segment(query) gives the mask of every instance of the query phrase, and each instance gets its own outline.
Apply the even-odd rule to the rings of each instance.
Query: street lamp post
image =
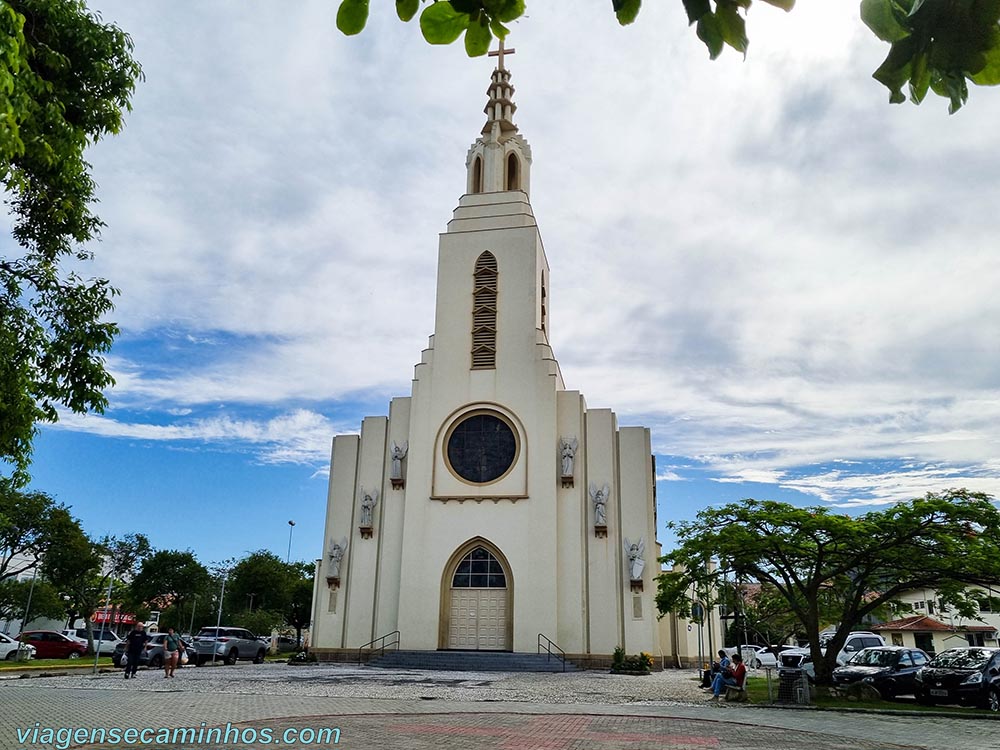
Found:
[[[226,581],[227,581],[228,571],[224,573],[219,601],[217,620],[217,625],[215,634],[216,642],[219,636],[219,630],[221,623],[221,618]],[[216,660],[217,646],[213,643],[213,649],[212,662],[214,666]]]
[[[38,568],[36,560],[36,564],[33,569],[33,573],[31,581],[31,585],[29,589],[29,593],[20,629],[24,631],[28,623],[28,617],[37,575]],[[17,654],[17,660],[21,660],[22,647],[25,645],[19,639],[18,643]]]
[[[98,666],[98,662],[100,655],[104,632],[108,625],[110,614],[111,599],[114,580],[112,576],[109,576],[109,584],[101,630],[98,639],[98,643],[95,649],[95,657],[94,661],[93,674],[97,675]],[[92,636],[93,629],[91,624],[90,632]]]
[[[287,522],[289,526],[289,530],[288,551],[286,557],[286,564],[290,562],[290,555],[292,540],[292,533],[295,526],[296,525],[294,520],[290,520]]]

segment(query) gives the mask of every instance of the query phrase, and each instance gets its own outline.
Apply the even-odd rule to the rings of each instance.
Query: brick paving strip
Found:
[[[0,681],[0,750],[49,750],[51,745],[18,743],[16,729],[35,725],[76,728],[145,727],[161,728],[234,726],[277,731],[286,728],[340,727],[343,748],[528,748],[561,750],[583,748],[680,748],[854,750],[917,748],[928,750],[996,750],[996,722],[935,717],[849,714],[706,703],[688,674],[662,675],[643,681],[623,680],[599,673],[547,676],[497,675],[333,668],[299,669],[242,665],[230,668],[184,670],[176,683],[146,672],[139,681],[122,681],[117,675]],[[258,750],[259,746],[246,743],[182,744],[200,750]],[[152,750],[156,745],[121,745],[115,750]],[[311,750],[332,750],[333,744],[301,744]]]
[[[90,689],[37,689],[5,686],[0,695],[3,718],[0,728],[1,750],[51,750],[52,744],[18,745],[15,728],[34,724],[95,728],[148,726],[156,728],[198,727],[204,721],[208,727],[232,725],[242,730],[271,728],[276,739],[287,729],[340,728],[340,747],[379,750],[388,748],[514,750],[574,750],[585,747],[612,750],[702,750],[709,747],[742,750],[900,750],[903,745],[825,732],[741,723],[749,712],[708,707],[689,707],[702,713],[700,717],[671,716],[684,707],[543,705],[499,703],[471,704],[402,700],[338,699],[292,696],[211,695],[173,691],[101,691]],[[222,745],[182,743],[184,747],[215,750],[262,747],[232,740]],[[334,745],[282,744],[282,750],[329,750]],[[145,750],[171,746],[151,744],[140,746]],[[96,748],[108,745],[76,746]],[[7,721],[16,717],[13,727]]]
[[[413,750],[572,750],[585,747],[606,750],[703,750],[710,747],[731,750],[799,750],[807,746],[811,750],[911,750],[902,746],[799,731],[733,724],[728,722],[641,716],[611,716],[568,714],[481,713],[477,714],[432,713],[428,714],[378,714],[301,717],[286,719],[244,722],[230,725],[244,738],[260,737],[267,728],[283,750],[312,750],[336,747],[388,750],[392,748],[409,748]],[[340,740],[336,743],[282,743],[279,738],[289,729],[313,732],[326,729]],[[185,748],[254,747],[251,741],[236,740],[223,744],[183,742]],[[79,750],[101,750],[121,745],[73,745]],[[150,750],[165,750],[176,746],[152,744],[142,746]]]

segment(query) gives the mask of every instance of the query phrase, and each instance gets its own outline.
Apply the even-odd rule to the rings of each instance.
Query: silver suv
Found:
[[[258,664],[263,662],[268,648],[252,633],[246,629],[234,627],[209,627],[201,629],[195,637],[193,643],[194,654],[192,655],[198,666],[214,660],[223,661],[227,664],[235,664],[238,659],[251,659]]]

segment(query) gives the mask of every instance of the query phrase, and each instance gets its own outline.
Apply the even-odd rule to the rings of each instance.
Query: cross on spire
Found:
[[[504,63],[504,54],[514,54],[516,50],[512,48],[508,49],[505,49],[504,44],[504,39],[498,39],[498,45],[499,49],[488,52],[488,56],[498,57],[498,70],[505,70]]]

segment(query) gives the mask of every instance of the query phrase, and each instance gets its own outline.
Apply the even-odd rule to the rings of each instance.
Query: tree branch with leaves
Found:
[[[950,100],[949,112],[954,113],[968,100],[968,82],[983,86],[1000,85],[1000,2],[996,0],[861,0],[860,18],[878,38],[891,44],[889,54],[872,76],[888,88],[892,104],[907,100],[902,88],[908,85],[911,102],[919,105],[929,90]],[[503,40],[509,32],[508,24],[525,16],[525,0],[427,0],[419,18],[420,31],[430,44],[450,44],[462,37],[469,57],[485,55],[494,36]],[[749,46],[746,18],[754,0],[679,0],[680,8],[714,61],[727,46],[746,56]],[[337,15],[337,26],[347,36],[362,32],[369,17],[369,0],[341,0]],[[641,0],[611,0],[611,8],[622,27],[635,22],[641,9]],[[395,0],[396,13],[402,22],[413,20],[420,8],[420,0]],[[796,0],[759,0],[766,4],[791,12]]]
[[[124,32],[89,12],[83,0],[6,0],[0,3],[0,183],[14,220],[13,237],[20,251],[0,258],[0,430],[0,465],[7,462],[20,486],[26,482],[32,444],[39,423],[57,421],[59,406],[77,412],[102,411],[108,403],[103,391],[114,383],[103,361],[119,328],[107,319],[117,292],[106,279],[85,279],[66,266],[92,258],[87,243],[96,239],[103,224],[93,210],[97,189],[84,156],[86,149],[104,136],[120,132],[141,67],[132,57],[132,42]]]

